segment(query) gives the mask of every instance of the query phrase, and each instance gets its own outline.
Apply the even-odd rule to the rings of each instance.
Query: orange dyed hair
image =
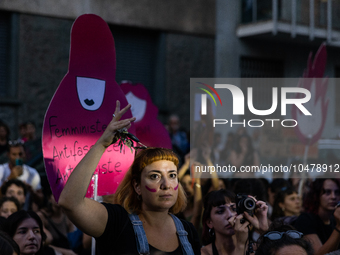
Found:
[[[172,150],[163,148],[147,148],[138,153],[133,162],[130,168],[126,174],[123,180],[120,184],[115,194],[114,200],[116,204],[120,204],[122,206],[130,213],[134,213],[139,214],[141,210],[142,201],[138,199],[133,184],[134,179],[137,183],[141,183],[141,174],[143,170],[146,166],[151,164],[156,161],[165,160],[173,162],[178,169],[179,162],[178,157]],[[187,204],[187,200],[183,188],[178,181],[178,197],[176,203],[170,208],[169,212],[176,214],[184,210]]]

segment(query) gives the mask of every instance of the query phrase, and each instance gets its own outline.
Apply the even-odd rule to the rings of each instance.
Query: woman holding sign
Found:
[[[123,114],[129,110],[130,105],[121,110],[118,100],[114,117],[103,134],[74,170],[68,180],[59,198],[59,203],[73,223],[85,233],[96,238],[97,244],[97,254],[200,254],[200,246],[198,236],[192,224],[178,219],[173,214],[180,212],[186,205],[186,198],[177,176],[178,157],[170,150],[158,148],[149,148],[142,151],[137,155],[133,163],[119,187],[115,195],[115,204],[101,204],[85,197],[86,192],[92,176],[102,155],[106,149],[114,140],[116,131],[123,128],[129,128],[131,123],[135,118],[126,119],[119,121]]]

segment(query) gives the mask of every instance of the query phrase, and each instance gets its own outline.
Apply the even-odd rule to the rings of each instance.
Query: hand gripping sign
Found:
[[[121,108],[125,107],[128,103],[123,92],[115,81],[115,73],[116,69],[114,40],[110,30],[105,21],[96,15],[86,14],[77,18],[72,27],[69,66],[68,72],[57,89],[51,101],[45,116],[42,141],[44,161],[47,175],[54,196],[57,202],[60,194],[72,171],[101,135],[112,118],[117,100],[121,101]],[[114,193],[118,185],[122,180],[134,158],[134,154],[128,149],[121,153],[119,147],[111,145],[104,153],[95,171],[98,175],[98,196]],[[86,197],[91,197],[93,193],[93,181],[91,181]],[[130,110],[122,118],[128,118],[133,117]],[[135,134],[135,128],[133,122],[129,132]]]
[[[134,117],[136,117],[135,125],[137,137],[148,147],[160,147],[165,148],[172,149],[172,145],[170,137],[168,132],[160,121],[157,119],[158,111],[157,107],[154,105],[149,94],[147,90],[143,85],[139,83],[135,84],[131,84],[127,82],[122,82],[121,87],[128,101],[131,105],[131,110]]]

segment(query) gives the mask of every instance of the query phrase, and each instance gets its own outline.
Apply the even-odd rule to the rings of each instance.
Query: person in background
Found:
[[[9,235],[18,245],[20,249],[20,255],[36,255],[41,254],[43,245],[43,228],[42,223],[38,215],[32,211],[28,211],[20,210],[7,218],[7,224],[5,230]]]
[[[24,141],[25,143],[28,140],[27,135],[27,126],[25,121],[23,124],[22,122],[19,126],[19,135],[20,133],[19,139]]]
[[[32,141],[36,140],[37,136],[36,138],[36,126],[34,122],[30,121],[29,121],[27,122],[26,123],[26,135],[27,141]]]
[[[284,225],[278,222],[270,226],[269,230],[260,237],[257,244],[258,245],[255,254],[258,255],[283,255],[287,254],[302,255],[313,255],[314,253],[312,246],[310,242],[302,238],[303,234],[295,230],[292,226],[288,225]]]
[[[21,207],[18,200],[14,197],[2,197],[0,200],[0,216],[6,218],[7,218],[12,214],[17,211],[20,210]]]
[[[180,129],[180,120],[178,115],[174,114],[173,114],[169,117],[168,122],[168,131],[172,142],[173,148],[177,153],[180,157],[182,159],[184,158],[184,154],[185,155],[188,153],[189,149],[189,143],[186,132]]]
[[[202,220],[203,228],[202,239],[204,246],[201,250],[201,254],[216,255],[245,254],[246,248],[247,248],[246,244],[248,239],[248,226],[251,224],[257,229],[262,232],[266,232],[268,228],[267,215],[267,207],[263,201],[256,201],[256,209],[253,217],[245,212],[241,214],[237,215],[236,210],[235,197],[234,193],[230,192],[231,191],[221,189],[221,190],[210,192],[204,199],[204,210]]]
[[[184,163],[178,171],[178,178],[182,186],[186,196],[187,200],[187,205],[185,209],[181,212],[176,215],[181,219],[187,220],[192,223],[198,232],[199,234],[201,230],[201,223],[200,225],[202,210],[202,202],[201,177],[200,173],[198,173],[191,175],[190,171],[194,171],[195,167],[200,165],[200,163],[195,161],[197,156],[197,150],[193,148],[185,157]],[[193,163],[190,166],[190,161]]]
[[[298,217],[294,225],[296,229],[304,234],[304,238],[308,239],[312,244],[316,255],[329,253],[338,249],[340,242],[340,208],[336,206],[340,200],[340,185],[338,179],[316,179],[312,184],[308,193],[305,197],[304,204],[305,212]]]
[[[26,157],[23,141],[19,140],[9,141],[8,151],[7,156],[8,154],[8,162],[4,164],[0,165],[0,185],[2,185],[5,181],[10,180],[15,180],[13,179],[19,180],[25,183],[26,187],[26,196],[25,194],[26,200],[25,207],[21,208],[26,210],[30,208],[30,198],[33,193],[43,198],[40,176],[36,169],[24,164]]]
[[[5,232],[1,230],[0,231],[0,247],[1,255],[19,255],[20,253],[20,249],[16,242]]]
[[[297,191],[290,187],[284,187],[278,192],[274,201],[273,212],[271,218],[272,221],[277,220],[283,220],[287,224],[293,225],[295,221],[300,214],[301,213],[302,205],[301,198],[297,192]]]
[[[199,176],[196,176],[196,177],[193,184],[193,180],[190,175],[190,171],[188,170],[185,174],[180,180],[180,182],[186,194],[188,203],[185,209],[180,215],[179,217],[188,221],[192,223],[198,232],[201,228],[200,227],[200,223],[202,211],[202,197],[201,184]]]
[[[281,189],[286,188],[291,186],[288,180],[286,180],[282,178],[276,178],[272,180],[272,181],[269,185],[267,190],[268,198],[269,212],[268,216],[271,217],[273,209],[275,199],[276,195]]]
[[[41,190],[41,185],[40,176],[36,169],[24,164],[25,156],[25,151],[23,143],[20,139],[16,141],[9,141],[8,152],[8,162],[4,164],[0,165],[0,186],[7,180],[18,179],[26,183],[32,187],[34,191]]]
[[[63,254],[64,255],[68,255],[75,254],[71,249],[70,242],[68,239],[68,234],[75,231],[75,228],[71,221],[67,218],[66,214],[62,211],[61,207],[57,204],[51,192],[48,198],[49,203],[47,207],[43,208],[39,211],[37,213],[41,219],[43,223],[44,228],[52,235],[52,240],[50,244],[53,249]]]
[[[18,201],[20,205],[20,209],[23,209],[24,205],[25,205],[27,192],[26,186],[22,181],[15,179],[11,179],[13,180],[6,181],[1,187],[1,192],[3,196],[10,197],[15,197]]]
[[[242,194],[249,195],[256,198],[258,200],[262,201],[267,202],[266,192],[265,186],[262,180],[253,178],[243,178],[245,179],[241,179],[237,180],[233,186],[233,192],[236,194]],[[252,240],[257,241],[257,240],[261,234],[262,233],[255,229],[251,229],[251,236]],[[267,209],[267,214],[268,212],[268,206],[266,203]]]
[[[37,172],[44,172],[44,167],[42,150],[42,146],[41,137],[37,136],[36,133],[36,126],[34,122],[30,121],[29,121],[27,122],[26,123],[26,138],[25,147],[26,161],[27,165],[33,167],[39,171]]]

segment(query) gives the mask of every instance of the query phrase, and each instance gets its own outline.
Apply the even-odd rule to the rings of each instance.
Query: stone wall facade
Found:
[[[129,1],[97,1],[81,1],[89,4],[94,13],[102,14],[104,19],[111,25],[133,26],[137,29],[145,29],[156,30],[163,35],[165,43],[161,44],[163,48],[160,52],[164,52],[164,57],[159,59],[165,63],[156,63],[164,66],[164,71],[159,73],[158,80],[164,80],[157,87],[157,94],[161,99],[157,99],[153,93],[155,104],[160,108],[160,120],[165,122],[169,114],[176,113],[180,115],[184,127],[189,131],[189,87],[190,77],[214,77],[214,50],[215,46],[214,33],[214,1],[204,1],[190,1],[185,4],[174,1],[170,7],[168,2],[162,1],[136,1],[134,7],[127,7]],[[50,101],[59,84],[67,72],[68,66],[71,27],[76,17],[84,12],[80,7],[80,1],[72,1],[71,7],[66,8],[66,1],[61,1],[57,4],[53,1],[0,1],[0,11],[8,11],[14,15],[18,25],[11,28],[12,40],[14,34],[16,43],[11,49],[15,54],[16,64],[10,68],[15,75],[15,82],[11,82],[12,90],[16,92],[8,98],[0,98],[0,119],[6,122],[13,132],[11,139],[15,139],[18,135],[18,124],[30,120],[36,122],[38,135],[41,134],[44,116]],[[137,11],[143,2],[145,6],[141,14]],[[151,3],[164,2],[164,5],[152,5]],[[179,8],[183,12],[176,12]],[[77,2],[80,9],[76,8]],[[205,14],[201,9],[206,9]],[[198,15],[193,14],[196,10]]]

